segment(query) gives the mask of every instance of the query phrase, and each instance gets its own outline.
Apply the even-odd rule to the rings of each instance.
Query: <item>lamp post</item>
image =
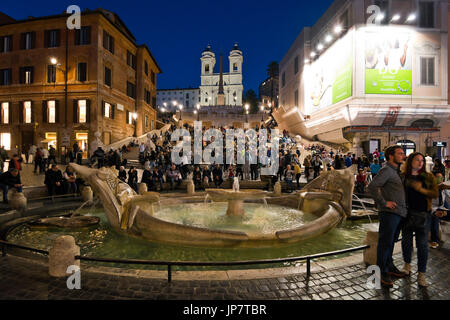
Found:
[[[133,137],[137,137],[137,131],[136,133],[137,125],[137,114],[135,111],[132,115],[132,117],[134,121],[133,120],[134,124],[134,132]]]
[[[246,113],[246,121],[248,124],[248,120],[249,106],[250,108],[249,104],[245,104],[244,109],[245,107]]]
[[[55,68],[63,72],[64,74],[64,80],[65,84],[64,84],[65,104],[65,111],[66,109],[65,115],[66,113],[65,120],[65,124],[67,128],[67,119],[68,99],[68,90],[67,85],[68,87],[67,65],[64,69],[60,67],[61,65],[55,57],[50,57],[50,63],[55,66]],[[67,57],[66,58],[66,63],[67,61]],[[67,55],[67,51],[66,54]]]
[[[179,104],[181,105],[178,105],[178,106],[180,113],[180,122],[182,119],[182,113],[183,105]]]
[[[197,111],[196,109],[197,117],[197,121],[199,121],[199,116],[200,104],[197,104],[196,107]]]
[[[265,109],[263,105],[262,106],[261,104],[260,109],[262,113],[262,117],[261,121],[264,122],[264,109]]]

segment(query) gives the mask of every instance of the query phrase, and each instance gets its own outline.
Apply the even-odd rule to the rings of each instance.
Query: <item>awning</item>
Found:
[[[351,142],[344,138],[342,129],[339,129],[332,131],[321,134],[318,135],[319,140],[321,141],[339,144],[346,143],[347,143]]]

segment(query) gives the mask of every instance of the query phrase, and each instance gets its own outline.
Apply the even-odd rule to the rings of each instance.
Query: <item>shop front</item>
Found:
[[[413,153],[416,152],[416,145],[413,141],[409,140],[401,140],[396,143],[396,144],[400,146],[401,146],[404,151],[406,156],[408,156]]]
[[[75,143],[77,143],[79,147],[82,151],[82,159],[88,159],[88,135],[89,137],[88,131],[76,131],[75,134]]]

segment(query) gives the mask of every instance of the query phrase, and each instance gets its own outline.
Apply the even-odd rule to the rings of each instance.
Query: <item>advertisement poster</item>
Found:
[[[315,61],[310,66],[308,72],[307,91],[305,97],[305,104],[310,113],[327,107],[352,96],[353,65],[352,52],[353,47],[351,34],[350,33],[336,42],[329,48]]]
[[[408,95],[412,95],[412,77],[411,58],[412,50],[410,41],[411,35],[409,32],[393,32],[388,28],[377,32],[366,32],[365,37],[365,94],[381,94]]]

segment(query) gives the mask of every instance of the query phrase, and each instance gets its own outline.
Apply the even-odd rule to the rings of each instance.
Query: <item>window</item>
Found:
[[[145,63],[144,68],[145,66],[144,70],[146,75],[148,76],[148,64],[146,60]]]
[[[209,73],[209,64],[208,64],[206,65],[205,66],[205,73]]]
[[[110,69],[107,67],[105,67],[104,81],[105,85],[109,86],[109,87],[113,86],[111,84],[111,69]]]
[[[10,69],[1,69],[0,72],[0,85],[11,85],[12,81],[12,70]]]
[[[1,104],[1,114],[0,116],[2,125],[3,124],[8,124],[9,122],[9,102],[4,102],[2,103]]]
[[[10,36],[6,36],[0,37],[0,53],[4,53],[12,51],[12,39],[13,41],[12,35],[8,35]]]
[[[52,100],[47,102],[47,115],[48,123],[56,123],[56,101]]]
[[[106,102],[105,101],[104,108],[104,117],[110,118],[111,116],[111,104],[110,104]]]
[[[189,102],[189,100],[186,100],[185,103],[186,108],[189,108],[190,107]]]
[[[109,51],[114,54],[114,38],[105,31],[103,33],[103,47]]]
[[[31,101],[25,101],[24,104],[24,123],[30,124],[31,122],[32,124],[32,114]]]
[[[27,50],[34,49],[35,39],[35,32],[28,32],[26,33],[22,33],[21,36],[21,50]]]
[[[87,101],[85,100],[78,100],[78,123],[86,123],[87,121]]]
[[[132,117],[133,113],[128,111],[127,109],[127,113],[126,120],[127,122],[125,123],[129,124],[133,124],[133,119]]]
[[[45,47],[50,48],[55,47],[59,47],[60,45],[60,30],[46,30],[44,34],[44,37]]]
[[[285,85],[285,81],[286,83],[285,78],[285,72],[283,72],[282,75],[282,87],[286,86]]]
[[[135,84],[131,83],[127,81],[127,95],[132,98],[135,99],[136,99],[136,89]]]
[[[150,104],[151,96],[150,91],[146,90],[145,91],[145,100],[147,104]]]
[[[294,106],[298,107],[299,105],[299,92],[297,89],[294,94]]]
[[[91,42],[91,27],[89,26],[83,26],[85,27],[81,27],[81,29],[76,29],[75,32],[75,45],[89,45]]]
[[[237,63],[233,63],[233,71],[237,72],[238,71],[238,67]]]
[[[21,67],[19,70],[19,79],[21,84],[31,84],[33,83],[34,67],[30,67],[30,66],[28,67]]]
[[[9,133],[0,133],[0,146],[2,146],[6,149],[4,150],[11,150],[11,134]]]
[[[48,69],[47,80],[48,83],[55,83],[56,81],[56,66],[54,65],[48,65]]]
[[[146,129],[148,126],[148,116],[146,115],[144,119],[146,119],[144,121]]]
[[[82,63],[78,63],[78,81],[83,82],[87,80],[87,63],[81,62]]]
[[[294,74],[297,74],[299,70],[299,66],[298,62],[299,60],[297,55],[294,60]]]
[[[435,58],[433,57],[421,57],[420,60],[420,81],[421,85],[435,85]]]
[[[434,2],[428,1],[420,1],[419,4],[419,27],[424,28],[434,28],[434,15],[435,17],[434,10]]]
[[[136,55],[134,55],[129,51],[127,51],[127,64],[135,70],[136,70]]]
[[[151,72],[151,80],[154,85],[156,81],[156,76],[153,70]]]

